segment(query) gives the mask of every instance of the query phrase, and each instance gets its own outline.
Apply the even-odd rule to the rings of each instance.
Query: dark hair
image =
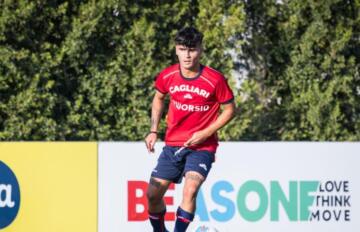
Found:
[[[178,45],[184,45],[184,46],[192,48],[202,44],[203,34],[193,27],[185,27],[178,31],[175,38],[175,44]]]

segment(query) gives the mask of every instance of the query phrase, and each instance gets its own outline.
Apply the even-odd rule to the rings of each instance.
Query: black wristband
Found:
[[[148,134],[154,133],[155,134],[159,133],[156,131],[150,131]]]

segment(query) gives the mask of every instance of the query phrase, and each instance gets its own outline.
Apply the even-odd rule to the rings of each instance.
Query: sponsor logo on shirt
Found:
[[[210,95],[211,94],[207,91],[198,87],[197,87],[190,85],[183,84],[178,86],[179,85],[171,86],[169,89],[170,93],[172,94],[178,92],[187,92],[194,93],[205,98],[208,98]]]
[[[188,93],[184,95],[184,99],[193,99],[192,95]]]
[[[174,100],[174,102],[173,100],[176,109],[184,111],[195,112],[204,112],[209,110],[210,108],[210,106],[208,105],[195,105],[187,104],[183,104]]]

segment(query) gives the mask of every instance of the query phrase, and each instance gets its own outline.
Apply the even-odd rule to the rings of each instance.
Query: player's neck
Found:
[[[197,64],[195,67],[188,69],[185,68],[180,66],[181,74],[186,78],[193,78],[197,77],[199,73],[201,68],[200,64]]]

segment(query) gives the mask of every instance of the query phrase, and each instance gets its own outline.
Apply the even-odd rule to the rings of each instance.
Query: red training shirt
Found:
[[[167,119],[167,129],[165,139],[166,145],[173,146],[182,146],[191,137],[193,133],[204,129],[213,123],[217,118],[219,114],[220,104],[224,104],[232,102],[234,98],[233,94],[224,76],[219,72],[209,67],[201,65],[201,70],[197,76],[193,78],[186,78],[181,73],[179,63],[166,68],[157,75],[155,82],[155,88],[161,93],[170,95],[170,101]],[[216,132],[201,144],[189,147],[195,150],[206,150],[211,152],[215,152],[218,145],[218,140]]]

